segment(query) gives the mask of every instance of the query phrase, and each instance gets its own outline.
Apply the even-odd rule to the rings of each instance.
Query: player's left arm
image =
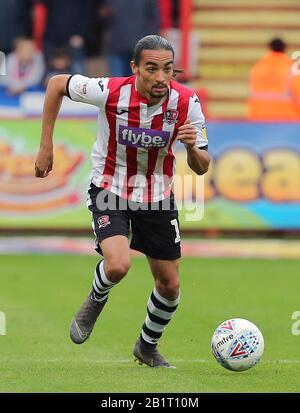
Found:
[[[195,94],[190,100],[188,115],[187,119],[183,125],[178,128],[178,134],[177,139],[184,143],[187,151],[187,162],[190,167],[196,174],[201,175],[205,174],[208,170],[211,159],[211,157],[207,151],[208,147],[205,125],[205,119],[200,106],[199,100]]]

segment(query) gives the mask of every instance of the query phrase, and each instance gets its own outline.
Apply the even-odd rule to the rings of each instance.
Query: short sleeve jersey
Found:
[[[122,197],[137,202],[155,202],[164,199],[169,196],[175,171],[175,142],[179,127],[189,118],[197,132],[197,138],[196,145],[200,148],[208,147],[205,126],[205,121],[197,95],[189,89],[175,81],[171,81],[167,97],[163,99],[156,106],[148,106],[148,100],[137,91],[135,76],[120,78],[89,78],[79,75],[74,75],[69,79],[67,88],[69,96],[72,100],[92,104],[99,108],[98,121],[98,134],[92,150],[92,165],[91,180],[96,186],[105,188]]]

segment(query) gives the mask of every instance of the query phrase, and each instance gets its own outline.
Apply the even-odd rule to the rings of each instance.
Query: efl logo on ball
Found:
[[[230,370],[237,371],[243,371],[249,369],[259,362],[262,356],[264,349],[264,340],[261,332],[255,324],[247,320],[239,318],[227,320],[218,326],[213,335],[211,345],[213,354],[218,362],[224,367]]]

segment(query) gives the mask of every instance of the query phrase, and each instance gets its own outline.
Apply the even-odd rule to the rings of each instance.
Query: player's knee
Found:
[[[105,261],[105,268],[106,274],[109,280],[113,282],[117,282],[121,280],[128,272],[130,268],[130,260],[125,258],[124,259],[118,258],[117,258]]]
[[[156,282],[156,287],[159,293],[165,298],[169,300],[175,300],[179,295],[180,286],[179,281],[176,277],[175,279],[169,279],[161,280]]]

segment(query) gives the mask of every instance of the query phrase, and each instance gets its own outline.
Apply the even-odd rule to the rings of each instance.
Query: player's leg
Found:
[[[108,299],[109,292],[127,273],[130,267],[130,253],[127,236],[118,235],[104,239],[99,245],[102,251],[104,259],[99,262],[96,266],[93,283],[91,291],[83,304],[72,320],[70,330],[70,336],[73,342],[77,344],[81,344],[88,339],[92,331],[96,321],[103,309]]]
[[[92,292],[92,296],[94,300],[100,302],[107,301],[108,295],[110,291],[128,272],[131,264],[131,256],[127,237],[121,235],[117,235],[105,239],[98,244],[102,252],[104,259],[99,262],[96,266],[93,283]]]
[[[147,257],[155,281],[155,285],[148,301],[148,314],[142,329],[141,336],[144,341],[150,344],[157,344],[164,331],[174,315],[178,306],[180,297],[179,276],[179,259],[175,260],[160,260]]]
[[[147,364],[152,367],[171,367],[170,365],[159,352],[157,348],[158,342],[167,326],[175,314],[179,301],[180,294],[179,289],[179,260],[159,260],[147,256],[155,283],[154,288],[148,300],[147,307],[147,315],[142,328],[140,336],[134,347],[134,356],[141,362]]]
[[[178,218],[178,212],[172,202],[170,210],[156,211],[149,211],[149,213],[140,213],[132,214],[131,221],[133,234],[133,238],[130,247],[142,252],[147,256],[155,282],[155,286],[149,298],[147,306],[147,315],[139,338],[134,347],[134,356],[141,362],[147,364],[152,367],[170,367],[169,363],[160,355],[157,349],[157,345],[158,341],[174,314],[179,302],[179,259],[181,255],[181,251]]]
[[[125,211],[111,208],[104,211],[99,208],[99,193],[102,200],[104,194],[102,190],[92,185],[89,191],[88,205],[93,217],[93,227],[96,239],[96,251],[104,257],[96,266],[94,273],[92,288],[85,301],[72,320],[70,328],[70,337],[74,343],[80,344],[87,340],[91,333],[97,319],[104,307],[107,301],[109,293],[114,286],[125,276],[129,269],[130,265],[130,252],[128,242],[129,220]]]

